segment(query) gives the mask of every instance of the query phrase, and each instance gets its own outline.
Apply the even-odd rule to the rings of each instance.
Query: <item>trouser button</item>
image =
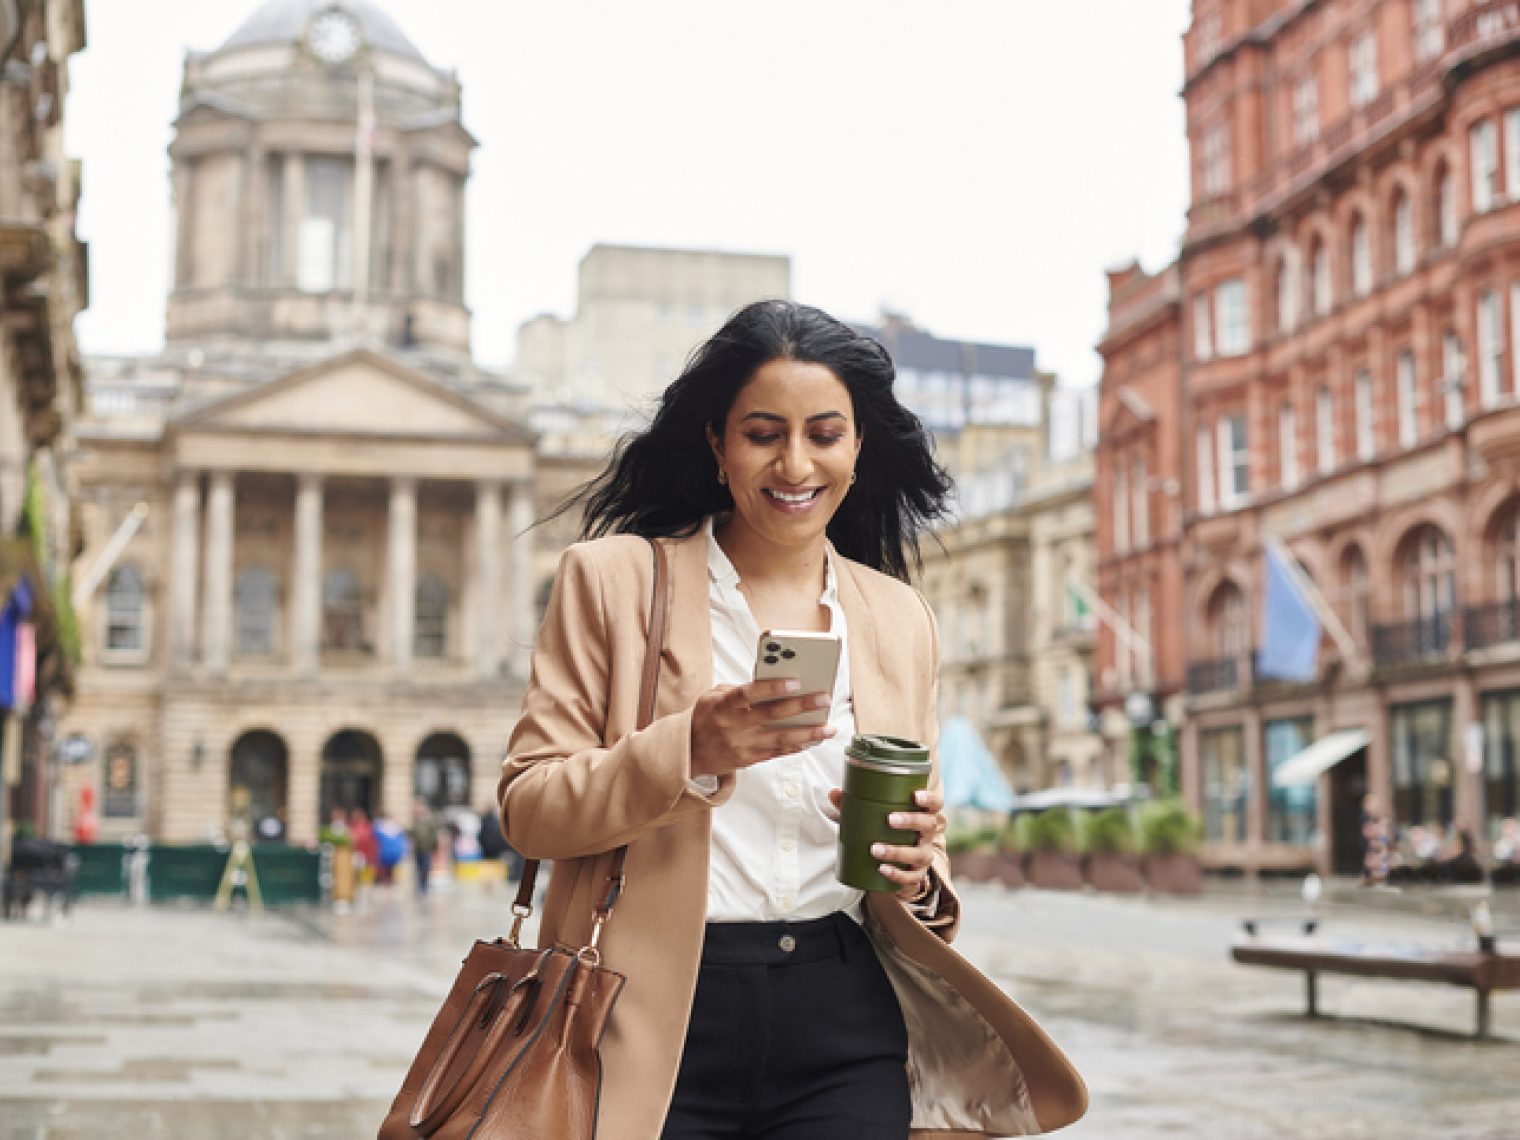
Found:
[[[778,942],[779,947],[783,952],[790,953],[796,949],[797,942],[794,936],[788,933],[781,936]]]

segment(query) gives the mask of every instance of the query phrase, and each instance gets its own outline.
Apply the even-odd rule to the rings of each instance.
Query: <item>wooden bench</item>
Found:
[[[1475,931],[1473,948],[1426,948],[1393,943],[1332,938],[1316,932],[1324,919],[1317,912],[1302,920],[1301,934],[1268,935],[1261,932],[1267,920],[1244,919],[1243,932],[1233,943],[1231,953],[1236,963],[1302,971],[1306,979],[1307,1014],[1319,1017],[1318,976],[1323,973],[1447,984],[1473,989],[1476,995],[1476,1038],[1485,1040],[1490,1034],[1490,995],[1497,990],[1520,989],[1520,955],[1501,953],[1492,933]],[[1426,915],[1463,911],[1472,923],[1475,905],[1487,902],[1486,894],[1468,889],[1434,897],[1428,888],[1408,896],[1381,887],[1342,896],[1347,900]]]

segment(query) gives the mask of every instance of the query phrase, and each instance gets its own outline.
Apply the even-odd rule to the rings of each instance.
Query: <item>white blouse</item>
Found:
[[[805,920],[844,910],[859,918],[862,892],[840,883],[835,876],[837,825],[829,817],[828,790],[841,785],[845,750],[855,731],[848,661],[846,619],[838,598],[836,568],[830,550],[821,604],[830,610],[830,630],[841,637],[841,655],[828,719],[836,734],[799,753],[775,758],[738,771],[733,796],[713,810],[707,917],[711,922]],[[707,521],[714,684],[739,685],[752,681],[755,653],[761,631],[739,586],[739,575],[715,539],[712,520]]]

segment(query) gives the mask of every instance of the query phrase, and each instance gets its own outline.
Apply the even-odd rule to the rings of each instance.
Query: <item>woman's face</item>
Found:
[[[849,390],[830,368],[819,364],[782,358],[765,363],[739,392],[727,416],[721,438],[709,427],[708,437],[720,468],[726,472],[735,507],[735,520],[760,538],[782,545],[794,546],[822,540],[829,522],[848,491],[861,443]]]

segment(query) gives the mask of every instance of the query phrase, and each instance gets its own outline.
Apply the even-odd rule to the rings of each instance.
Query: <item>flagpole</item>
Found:
[[[1067,588],[1073,590],[1115,634],[1132,651],[1138,651],[1144,659],[1147,677],[1155,677],[1153,650],[1151,644],[1109,606],[1087,585],[1071,575],[1066,575],[1065,582]]]
[[[1361,664],[1362,655],[1355,642],[1320,590],[1303,570],[1297,559],[1279,537],[1267,534],[1263,539],[1264,545],[1278,555],[1290,577],[1348,662]]]

